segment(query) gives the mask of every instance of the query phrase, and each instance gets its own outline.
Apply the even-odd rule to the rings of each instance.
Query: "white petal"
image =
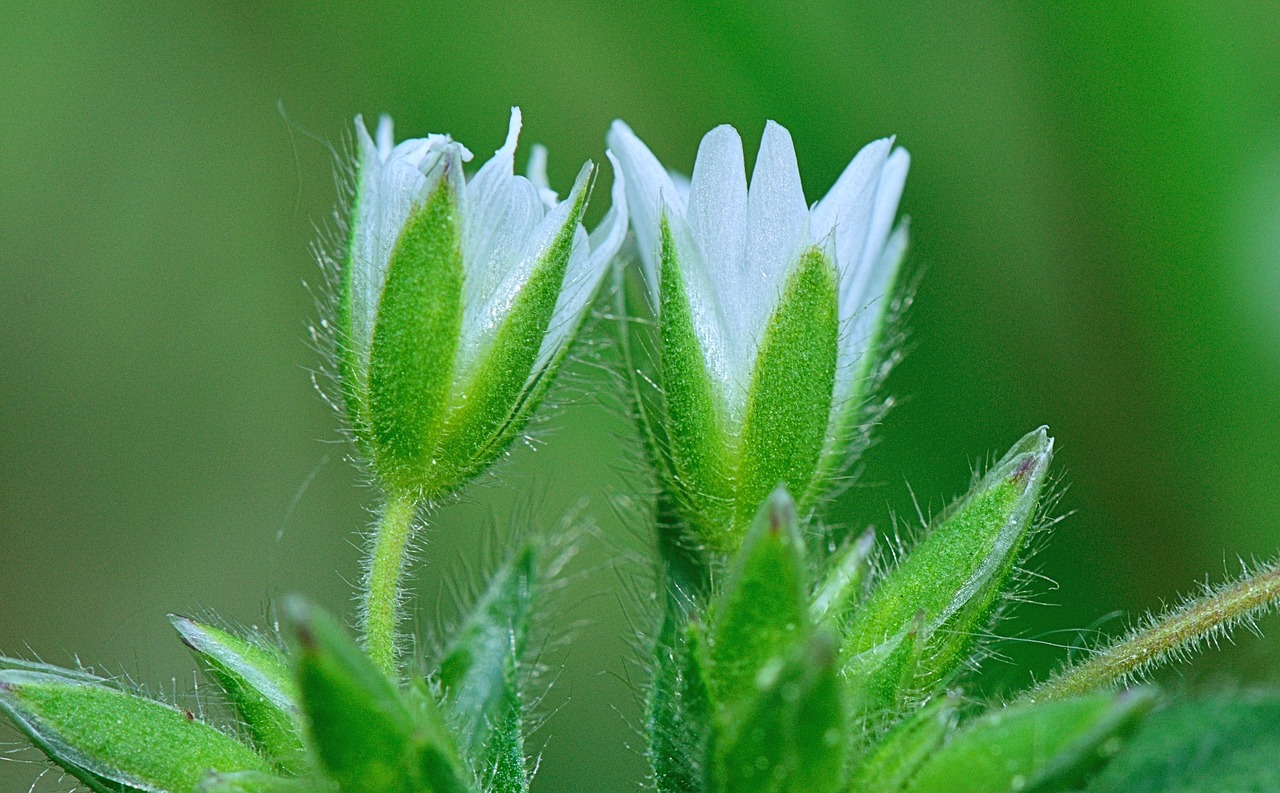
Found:
[[[548,208],[554,207],[559,199],[558,194],[551,189],[547,174],[547,168],[548,152],[545,146],[535,143],[531,148],[531,152],[526,169],[526,176],[533,185],[538,189],[540,197]]]
[[[613,173],[613,183],[611,189],[611,205],[603,220],[590,234],[590,253],[593,260],[593,268],[603,269],[607,268],[622,246],[629,224],[629,214],[625,175],[621,168],[618,160],[611,150],[607,150],[606,155],[612,165]]]
[[[813,209],[811,215],[811,235],[814,243],[826,243],[840,270],[854,271],[861,256],[881,170],[892,146],[893,138],[884,138],[873,142],[863,147],[849,164],[828,193]]]
[[[899,148],[892,152],[884,165],[877,185],[867,233],[857,267],[859,275],[869,272],[880,258],[896,214],[909,167],[910,158],[906,150]],[[842,300],[855,307],[869,298],[876,297],[867,291],[866,278],[862,277],[847,283],[842,283]]]
[[[390,155],[394,147],[394,130],[392,117],[387,114],[382,114],[379,119],[376,135],[377,145],[377,151],[380,161],[385,162]]]
[[[469,370],[488,341],[510,313],[515,302],[538,263],[549,249],[567,221],[579,196],[587,188],[593,165],[589,161],[581,171],[568,198],[541,217],[535,227],[524,229],[515,242],[520,244],[514,256],[510,258],[494,288],[473,303],[471,289],[467,290],[468,302],[464,307],[463,332],[459,355],[459,366],[455,380],[469,376]],[[517,181],[524,185],[522,201],[541,210],[542,206],[531,183],[521,177]]]
[[[670,176],[657,159],[623,121],[614,121],[607,136],[608,144],[617,157],[625,174],[629,209],[647,282],[656,294],[657,282],[657,263],[659,240],[659,224],[664,204],[673,212],[683,216],[685,211],[685,199]]]
[[[851,321],[842,326],[834,399],[834,404],[840,408],[851,407],[847,405],[856,385],[855,377],[860,368],[861,360],[868,352],[872,337],[886,310],[892,280],[900,265],[908,240],[908,225],[904,219],[892,233],[874,264],[869,268],[865,288],[859,302],[853,306]]]
[[[753,368],[760,339],[802,246],[808,239],[808,213],[791,136],[783,127],[769,120],[766,125],[752,176],[748,198],[748,232],[744,265],[733,283],[722,284],[719,289],[724,306],[723,311],[730,327],[735,376],[746,387]]]
[[[512,108],[506,141],[470,180],[466,187],[465,206],[462,215],[464,237],[463,244],[464,258],[468,272],[479,267],[478,280],[487,281],[495,276],[488,272],[494,265],[491,248],[495,232],[502,228],[512,203],[514,176],[514,154],[520,129],[521,118],[519,108]]]
[[[744,255],[747,236],[748,193],[741,139],[733,127],[724,124],[710,132],[702,139],[692,177],[686,218],[691,232],[702,253],[702,259],[720,294],[743,289],[743,284],[739,283],[745,263]]]

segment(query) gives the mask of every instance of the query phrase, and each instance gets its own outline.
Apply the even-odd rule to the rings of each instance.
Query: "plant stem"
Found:
[[[391,677],[397,672],[397,649],[400,591],[400,581],[404,570],[406,553],[416,511],[416,500],[405,493],[389,493],[382,518],[376,530],[366,582],[365,602],[363,611],[365,648],[373,662]]]
[[[1200,642],[1225,634],[1238,623],[1272,607],[1280,600],[1280,565],[1273,565],[1189,602],[1097,652],[1085,662],[1062,670],[1023,696],[1027,700],[1052,700],[1083,694],[1141,674],[1169,659],[1192,652]]]

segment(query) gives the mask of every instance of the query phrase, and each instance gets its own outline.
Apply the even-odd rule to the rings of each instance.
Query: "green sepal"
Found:
[[[722,589],[711,605],[709,654],[711,689],[718,706],[733,711],[742,703],[753,699],[757,677],[767,664],[791,655],[794,648],[803,644],[810,633],[804,543],[799,531],[795,501],[779,487],[760,508]]]
[[[850,741],[849,726],[835,640],[820,632],[785,658],[774,658],[757,676],[755,695],[736,723],[726,727],[722,745],[717,747],[714,790],[720,793],[834,793],[841,790]]]
[[[842,329],[847,333],[865,334],[865,351],[853,363],[852,390],[846,398],[833,406],[831,428],[828,434],[828,442],[815,475],[816,495],[836,481],[840,473],[847,470],[853,457],[867,444],[865,422],[869,416],[869,400],[878,378],[877,369],[882,369],[892,348],[886,348],[885,333],[894,320],[895,295],[899,290],[899,279],[908,248],[908,223],[904,218],[893,231],[883,249],[879,267],[887,268],[879,293],[870,295],[872,302],[865,306],[855,306],[856,314],[850,327]]]
[[[730,446],[719,396],[707,370],[704,355],[694,327],[693,315],[684,281],[679,250],[689,248],[676,243],[677,230],[671,225],[679,220],[663,215],[660,230],[661,241],[659,269],[659,371],[663,394],[663,408],[670,461],[661,482],[692,534],[714,549],[732,553],[741,541],[733,526],[733,496],[728,453]]]
[[[933,754],[904,788],[904,793],[990,793],[994,791],[1034,791],[1038,793],[1078,789],[1078,784],[1119,750],[1122,740],[1155,705],[1156,692],[1146,689],[1134,689],[1117,694],[1105,693],[1070,699],[997,709],[960,729],[947,744]]]
[[[307,767],[307,759],[303,741],[301,711],[298,705],[295,681],[287,659],[281,650],[262,641],[249,640],[219,629],[176,615],[170,615],[169,619],[187,646],[195,655],[202,669],[222,690],[256,746],[284,770],[298,774]]]
[[[1000,604],[1017,561],[1023,553],[1034,518],[1037,501],[1052,455],[1052,441],[1043,427],[1022,438],[967,495],[936,520],[922,541],[883,579],[856,612],[845,635],[843,650],[850,677],[887,679],[872,666],[894,656],[881,645],[896,640],[922,612],[927,620],[917,633],[924,643],[915,674],[895,674],[890,677],[910,682],[908,689],[890,686],[865,698],[871,709],[892,708],[913,694],[934,692],[966,662],[978,635],[986,631]]]
[[[828,558],[820,583],[817,586],[810,605],[810,616],[815,625],[841,625],[850,618],[856,605],[860,602],[872,552],[875,546],[875,532],[868,530],[856,539],[847,542]]]
[[[140,791],[167,791],[171,793],[190,793],[210,770],[228,772],[245,770],[266,771],[271,766],[251,748],[196,718],[193,713],[132,694],[112,685],[86,681],[74,674],[67,676],[27,670],[0,670],[0,709],[50,759],[93,790],[108,793]]]
[[[449,402],[454,362],[459,342],[462,318],[463,264],[456,180],[447,171],[460,166],[446,161],[446,171],[423,204],[412,211],[392,253],[374,325],[367,376],[369,442],[378,476],[396,490],[434,496],[442,486],[434,452]]]
[[[569,200],[571,205],[563,224],[540,257],[495,334],[471,371],[462,373],[463,381],[452,396],[453,405],[443,427],[437,455],[438,475],[442,485],[458,485],[476,476],[500,456],[525,424],[550,381],[550,370],[530,383],[531,375],[564,285],[564,280],[575,245],[585,245],[580,226],[587,203],[593,166],[589,161],[579,173]]]
[[[300,698],[306,719],[311,744],[325,770],[344,793],[447,793],[470,790],[469,778],[454,749],[430,691],[406,700],[333,619],[298,599],[290,599],[285,607],[294,625],[297,643],[294,660]]]
[[[36,662],[2,656],[0,656],[0,670],[28,671],[53,675],[66,679],[90,683],[107,683],[107,679],[82,669],[68,669],[40,662]]]
[[[801,254],[761,339],[748,393],[737,466],[734,525],[740,531],[745,528],[766,496],[781,483],[806,507],[813,476],[825,443],[832,403],[837,359],[839,320],[837,307],[838,275],[830,259],[816,246]],[[729,539],[735,548],[742,535]]]
[[[942,744],[953,728],[958,702],[950,696],[939,696],[889,729],[874,747],[855,764],[848,789],[860,793],[899,793],[914,774]]]
[[[648,743],[647,754],[656,790],[660,793],[706,793],[707,762],[715,723],[711,694],[708,688],[705,627],[696,620],[678,628],[676,612],[669,612],[658,643],[654,676],[646,706]]]
[[[288,777],[260,772],[245,771],[241,772],[208,774],[195,788],[194,793],[338,793],[338,786],[330,780],[318,777]]]
[[[485,788],[500,793],[522,793],[529,787],[523,739],[524,716],[518,671],[524,654],[539,570],[539,546],[532,538],[524,543],[491,577],[486,588],[452,638],[439,664],[439,682],[452,716],[453,732],[472,767],[484,774]]]

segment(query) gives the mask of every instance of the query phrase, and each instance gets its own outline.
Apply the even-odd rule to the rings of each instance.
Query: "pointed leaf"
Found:
[[[838,278],[833,264],[816,246],[802,254],[794,272],[790,275],[778,304],[764,332],[751,381],[743,429],[737,480],[735,519],[737,526],[746,526],[766,495],[781,483],[804,504],[825,442],[833,395],[839,328],[837,305]]]
[[[729,728],[716,766],[717,790],[727,793],[833,793],[841,789],[850,737],[834,641],[821,633],[787,659],[776,659],[759,674],[757,693],[737,724]]]
[[[454,636],[440,664],[440,682],[451,711],[461,750],[470,758],[472,766],[491,776],[490,789],[514,793],[527,790],[528,780],[523,743],[523,707],[517,671],[524,652],[538,567],[538,549],[532,539],[516,552],[489,580],[488,586]]]
[[[1280,766],[1274,760],[1280,756],[1280,695],[1271,691],[1224,694],[1200,700],[1182,699],[1149,716],[1122,750],[1085,789],[1091,793],[1212,793],[1280,790]]]
[[[184,642],[196,656],[204,672],[223,689],[240,720],[245,724],[256,746],[285,769],[297,773],[305,767],[306,759],[302,736],[301,715],[293,676],[283,652],[262,642],[250,641],[222,630],[171,614],[170,620]]]
[[[854,607],[861,599],[871,554],[875,546],[875,533],[869,529],[855,540],[847,543],[828,559],[826,573],[816,590],[810,608],[811,618],[816,625],[841,624],[851,616]]]
[[[95,791],[170,791],[177,793],[192,791],[208,771],[268,770],[268,764],[249,747],[195,718],[192,713],[131,694],[115,687],[66,676],[33,671],[0,670],[0,707],[19,729],[52,760]]]
[[[295,598],[286,604],[297,634],[295,660],[298,688],[312,744],[322,764],[344,793],[444,793],[437,779],[424,779],[425,770],[440,775],[441,765],[460,780],[466,777],[455,757],[430,694],[407,703],[387,678],[332,619]]]
[[[857,763],[848,789],[862,793],[899,793],[907,782],[943,743],[952,728],[958,702],[948,696],[935,699],[893,727],[870,752]]]
[[[901,634],[922,611],[926,620],[919,637],[925,644],[918,673],[904,677],[909,687],[890,686],[867,699],[872,708],[892,708],[915,689],[932,691],[964,664],[977,635],[985,632],[1002,598],[1015,565],[1023,551],[1032,524],[1039,492],[1052,456],[1052,441],[1042,428],[1024,437],[968,494],[937,520],[922,542],[891,571],[857,611],[845,638],[844,647],[850,676],[884,678],[871,667],[891,655],[875,648]]]
[[[669,616],[658,647],[655,673],[647,705],[648,758],[658,793],[704,793],[707,755],[713,730],[714,717],[705,667],[706,641],[702,624],[691,622],[681,631],[675,627],[675,619]]]
[[[432,495],[441,487],[433,457],[438,433],[446,412],[453,366],[461,329],[463,268],[457,200],[450,179],[443,177],[422,206],[411,214],[392,255],[377,313],[369,364],[369,413],[376,465],[381,479],[406,492],[424,491]]]
[[[931,756],[905,788],[906,793],[991,793],[995,791],[1048,791],[1069,790],[1118,750],[1121,738],[1134,728],[1155,703],[1154,691],[1138,689],[1118,694],[1103,694],[996,710],[960,730],[949,743]]]
[[[795,504],[785,490],[779,489],[772,494],[760,510],[721,592],[711,606],[711,689],[719,706],[732,709],[754,697],[757,676],[768,663],[790,656],[794,647],[803,644],[810,630],[804,544],[799,532]]]

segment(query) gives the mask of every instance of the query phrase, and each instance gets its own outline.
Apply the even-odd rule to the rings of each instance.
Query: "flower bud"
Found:
[[[468,180],[462,167],[472,156],[464,146],[441,134],[394,144],[390,119],[382,118],[375,142],[357,118],[358,159],[348,247],[339,290],[336,345],[343,399],[353,431],[379,479],[393,490],[429,499],[448,492],[482,472],[507,449],[530,417],[555,374],[627,229],[627,211],[621,174],[615,176],[613,209],[591,236],[581,226],[593,168],[587,162],[564,202],[545,183],[544,157],[536,158],[531,178],[514,175],[514,155],[522,116],[513,108],[506,143]]]
[[[756,510],[774,488],[784,484],[805,511],[835,482],[856,429],[887,302],[906,245],[905,227],[889,235],[909,164],[907,154],[884,138],[860,151],[825,199],[810,208],[806,201],[789,132],[769,121],[748,186],[739,134],[730,126],[717,127],[704,137],[688,187],[673,178],[624,123],[615,121],[609,137],[625,175],[644,279],[658,327],[650,379],[658,395],[641,407],[665,489],[695,537],[717,551],[731,554],[741,543]]]

